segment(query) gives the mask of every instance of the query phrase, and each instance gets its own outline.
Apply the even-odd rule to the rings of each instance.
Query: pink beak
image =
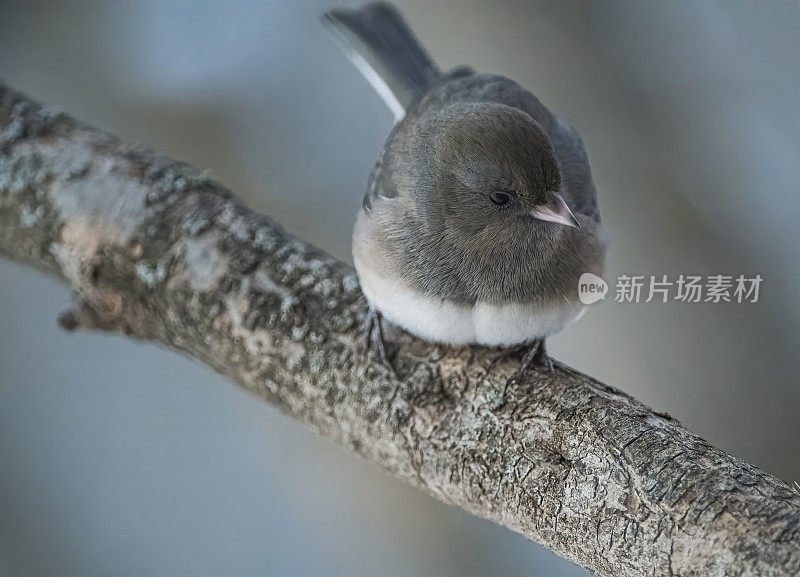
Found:
[[[534,218],[548,222],[552,222],[581,229],[581,226],[561,195],[557,193],[550,193],[551,200],[546,204],[536,206],[530,213]]]

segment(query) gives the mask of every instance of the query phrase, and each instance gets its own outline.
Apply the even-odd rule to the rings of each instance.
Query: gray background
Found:
[[[707,439],[789,481],[800,478],[800,354],[800,271],[795,229],[800,206],[800,16],[797,2],[548,2],[412,0],[401,7],[426,46],[444,68],[463,63],[516,78],[580,128],[587,143],[612,243],[607,278],[623,274],[762,274],[761,302],[754,304],[602,304],[550,343],[553,355],[673,415]],[[34,272],[0,261],[0,576],[437,575],[580,575],[582,571],[510,532],[433,501],[344,452],[240,391],[206,368],[160,348],[113,336],[61,333],[54,318],[69,303],[67,290]],[[251,204],[339,257],[349,258],[349,234],[370,168],[391,124],[391,116],[360,76],[324,35],[317,19],[329,2],[143,0],[124,2],[0,0],[0,77],[21,89],[133,141],[143,142],[210,170]]]

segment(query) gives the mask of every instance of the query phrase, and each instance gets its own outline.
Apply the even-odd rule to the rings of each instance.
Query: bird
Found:
[[[370,175],[352,235],[352,257],[359,281],[370,307],[366,331],[367,351],[375,335],[382,360],[393,370],[384,342],[383,319],[425,340],[446,345],[472,345],[525,350],[518,375],[539,358],[552,371],[544,341],[586,312],[579,298],[579,278],[583,273],[602,274],[607,246],[586,149],[577,129],[551,112],[532,92],[505,76],[476,72],[468,65],[441,72],[396,9],[387,2],[373,2],[357,9],[334,9],[325,13],[322,21],[330,35],[377,92],[394,115],[394,124]]]

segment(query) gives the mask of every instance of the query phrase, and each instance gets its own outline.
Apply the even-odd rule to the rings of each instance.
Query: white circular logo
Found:
[[[604,300],[608,290],[608,285],[603,279],[598,276],[591,273],[583,273],[579,280],[578,294],[581,302],[586,305],[592,304],[600,300]]]

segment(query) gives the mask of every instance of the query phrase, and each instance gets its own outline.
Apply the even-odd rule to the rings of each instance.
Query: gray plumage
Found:
[[[439,76],[438,68],[419,43],[393,6],[377,1],[357,11],[338,9],[327,12],[323,18],[333,38],[341,44],[346,53],[384,98],[383,88],[375,84],[376,80],[381,80],[397,102],[386,102],[394,111],[396,106],[406,109],[429,89]],[[373,76],[369,70],[375,71]]]
[[[511,303],[533,317],[563,311],[564,322],[530,323],[531,328],[512,331],[508,338],[475,336],[465,339],[491,345],[538,340],[559,329],[582,310],[577,293],[581,273],[601,274],[605,252],[596,193],[583,143],[576,129],[555,117],[534,95],[507,77],[476,73],[464,66],[442,75],[415,39],[396,11],[385,3],[375,3],[356,11],[339,10],[326,14],[326,21],[342,40],[382,78],[391,93],[382,95],[390,106],[403,105],[372,174],[353,236],[354,260],[369,300],[393,321],[425,337],[446,342],[460,342],[456,327],[439,333],[435,327],[418,328],[412,313],[404,313],[409,295],[433,303],[434,311],[471,311],[488,305],[501,312]],[[501,314],[495,322],[507,322]]]

